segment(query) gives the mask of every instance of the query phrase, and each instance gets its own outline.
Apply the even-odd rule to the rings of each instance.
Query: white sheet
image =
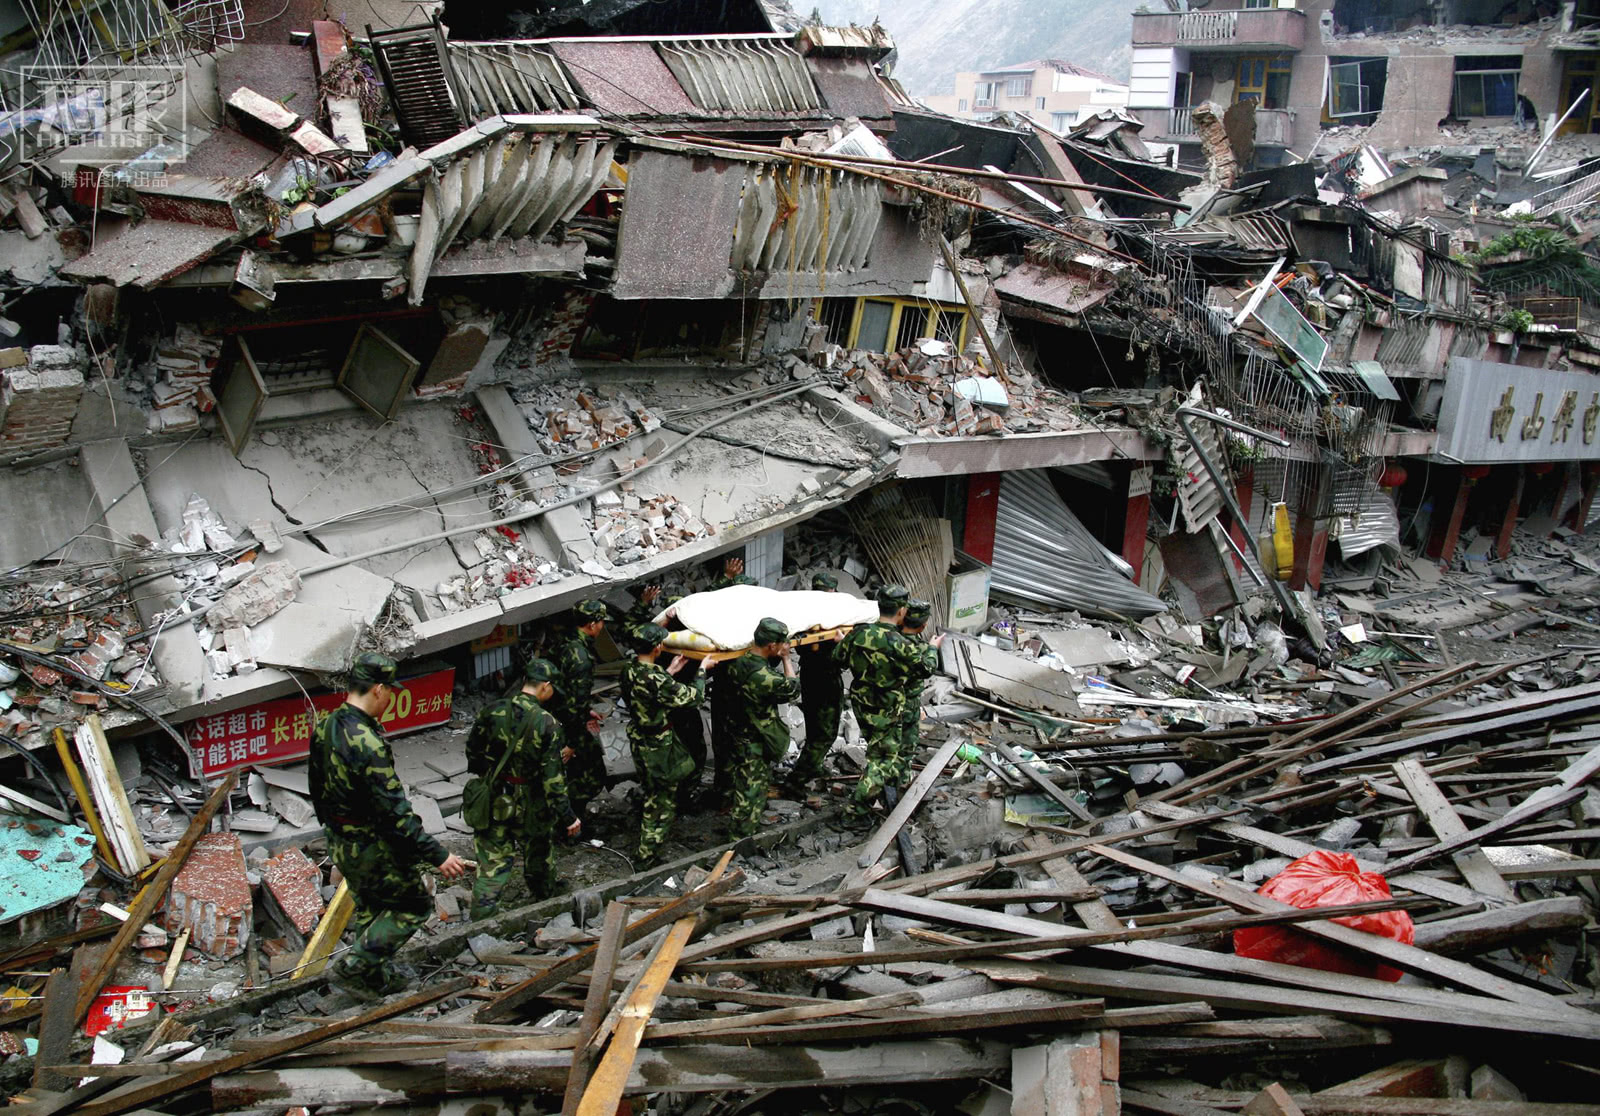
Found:
[[[758,586],[738,585],[715,591],[692,594],[680,600],[676,606],[678,619],[690,631],[704,637],[721,650],[738,650],[752,645],[755,626],[765,617],[773,617],[786,624],[793,635],[811,629],[826,629],[876,620],[878,612],[876,603],[842,593],[805,590],[781,591]],[[655,619],[659,623],[665,615],[664,609]]]

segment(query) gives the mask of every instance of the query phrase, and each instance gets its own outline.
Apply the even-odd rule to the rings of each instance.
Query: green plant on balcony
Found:
[[[1466,256],[1466,261],[1478,267],[1480,285],[1489,291],[1515,292],[1543,289],[1561,295],[1600,301],[1600,266],[1569,238],[1552,227],[1517,227],[1490,241],[1477,251]]]
[[[1498,324],[1500,328],[1508,330],[1520,336],[1531,332],[1535,324],[1535,319],[1532,313],[1524,309],[1513,309],[1507,311],[1499,320]]]

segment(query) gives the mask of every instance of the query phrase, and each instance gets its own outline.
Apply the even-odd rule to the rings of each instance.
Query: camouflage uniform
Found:
[[[740,767],[740,751],[733,733],[733,725],[737,715],[738,698],[728,683],[715,677],[708,681],[707,692],[711,725],[711,750],[714,763],[712,794],[720,801],[731,802],[736,792],[735,772]],[[757,582],[749,575],[741,574],[731,578],[724,575],[713,582],[712,591],[738,585],[753,585]]]
[[[503,769],[495,793],[494,822],[474,834],[478,871],[472,894],[471,917],[474,921],[497,913],[499,895],[509,883],[519,846],[524,854],[524,877],[532,901],[554,896],[558,889],[554,835],[558,824],[564,829],[577,819],[569,803],[562,762],[563,730],[555,718],[530,694],[521,691],[485,707],[478,715],[466,744],[469,773],[486,778],[508,749],[512,754]],[[525,668],[528,683],[551,682],[557,671],[546,659],[532,659]]]
[[[348,885],[356,909],[350,924],[355,943],[335,968],[335,976],[370,993],[384,993],[402,985],[391,966],[398,949],[428,920],[434,906],[419,874],[424,866],[443,864],[449,854],[425,829],[409,802],[394,769],[391,749],[377,720],[346,701],[318,724],[311,745],[308,777],[317,815],[324,825],[330,856]],[[350,678],[355,685],[393,684],[396,664],[388,657],[368,652],[358,656]]]
[[[691,774],[680,782],[678,796],[680,808],[686,807],[699,787],[706,762],[707,751],[705,729],[699,705],[673,708],[669,713],[669,722],[680,743],[689,752],[694,764]],[[639,629],[652,622],[657,613],[681,599],[680,595],[665,598],[665,602],[637,603],[629,611],[624,621],[624,635],[631,641]],[[698,663],[693,663],[674,677],[686,685],[693,685],[699,673]]]
[[[843,703],[844,687],[841,669],[836,659],[837,643],[829,641],[797,646],[800,668],[801,707],[805,722],[805,743],[793,770],[793,777],[798,783],[825,775],[824,761],[837,738]],[[838,582],[832,574],[821,572],[812,577],[812,590],[837,592]]]
[[[892,774],[891,785],[902,787],[909,781],[910,767],[920,741],[921,695],[924,686],[938,668],[938,650],[924,638],[924,628],[931,615],[931,604],[924,600],[911,600],[900,631],[912,648],[913,657],[907,667],[903,693],[904,702],[896,745],[896,760]]]
[[[660,665],[634,658],[625,664],[621,678],[621,693],[629,718],[627,732],[637,774],[645,793],[642,811],[637,868],[654,863],[677,812],[677,792],[679,783],[693,771],[693,759],[674,733],[669,716],[672,710],[696,706],[703,697],[705,687],[703,675],[693,686],[679,682]],[[666,630],[650,623],[634,632],[636,646],[646,652],[666,639]]]
[[[781,705],[800,699],[799,680],[785,676],[754,649],[724,665],[726,676],[720,683],[732,696],[734,714],[730,728],[738,752],[733,782],[737,797],[732,810],[732,832],[738,837],[753,835],[759,827],[771,779],[772,765],[782,759],[790,743],[790,732],[779,712]],[[755,645],[778,643],[788,638],[787,628],[775,619],[765,618],[755,627]]]
[[[856,626],[839,644],[836,657],[854,675],[849,700],[866,741],[867,766],[846,809],[846,817],[857,821],[868,817],[868,806],[893,779],[898,763],[897,748],[904,704],[904,680],[915,657],[915,650],[893,623],[882,620]],[[905,589],[893,585],[880,594],[880,607],[889,608],[896,595],[902,604],[907,596]]]
[[[556,669],[555,692],[549,703],[549,711],[561,725],[566,744],[574,753],[567,767],[567,784],[572,802],[580,807],[604,790],[606,774],[603,748],[597,736],[589,728],[595,662],[593,639],[578,629],[585,624],[606,619],[605,605],[598,601],[582,601],[576,608],[576,626],[554,650],[549,659]]]

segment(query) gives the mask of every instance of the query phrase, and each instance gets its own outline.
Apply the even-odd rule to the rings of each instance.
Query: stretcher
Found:
[[[670,639],[666,645],[669,653],[700,661],[722,662],[738,658],[750,651],[750,647],[729,650],[709,649],[675,646]],[[835,628],[808,630],[790,638],[787,642],[791,646],[804,646],[843,638],[855,625],[846,625]],[[675,632],[671,635],[683,635],[683,632]]]

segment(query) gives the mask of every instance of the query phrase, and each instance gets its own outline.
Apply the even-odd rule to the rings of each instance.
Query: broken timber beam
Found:
[[[627,924],[627,909],[622,903],[614,901],[607,906],[601,937],[598,942],[583,1014],[575,1035],[575,1051],[565,1090],[561,1116],[575,1116],[578,1104],[588,1083],[594,1059],[588,1046],[608,1008],[612,981],[622,943],[622,936]]]
[[[73,1023],[82,1022],[100,991],[114,971],[125,948],[141,931],[164,897],[168,888],[201,836],[205,834],[212,818],[227,799],[237,780],[237,772],[231,772],[223,779],[191,820],[184,834],[172,851],[162,862],[155,876],[140,892],[129,908],[129,916],[111,942],[99,966],[82,985],[74,1008]]]
[[[1403,760],[1394,764],[1393,768],[1419,812],[1441,840],[1455,838],[1466,832],[1467,827],[1448,799],[1417,760]],[[1453,854],[1452,859],[1463,877],[1475,890],[1512,902],[1516,901],[1516,895],[1480,849],[1463,849]]]
[[[698,920],[696,911],[691,911],[672,923],[658,955],[647,967],[640,985],[629,1000],[605,1053],[576,1108],[576,1116],[614,1116],[655,1004],[678,962]],[[717,863],[706,880],[706,888],[713,886],[722,879],[733,856],[733,850],[728,850]]]
[[[504,993],[481,1008],[474,1017],[477,1022],[486,1023],[507,1017],[522,1006],[572,977],[591,968],[598,952],[598,946],[590,946],[576,954],[562,958]],[[705,883],[676,901],[646,914],[630,923],[623,932],[623,945],[629,944],[661,927],[670,925],[686,915],[699,912],[709,900],[725,894],[743,880],[743,873],[736,871]]]
[[[867,869],[876,863],[915,811],[944,770],[946,766],[964,741],[960,735],[952,735],[936,752],[913,783],[908,787],[889,816],[868,841],[857,861],[858,869]]]

